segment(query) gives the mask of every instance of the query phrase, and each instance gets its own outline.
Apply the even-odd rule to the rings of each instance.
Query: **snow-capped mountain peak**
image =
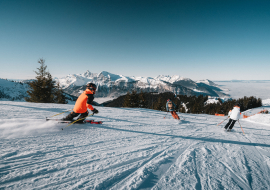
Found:
[[[92,73],[88,70],[83,74],[79,74],[69,75],[66,77],[58,79],[61,85],[67,93],[77,96],[79,95],[79,91],[84,89],[86,84],[90,82],[95,83],[98,87],[98,93],[96,93],[96,97],[117,97],[125,94],[129,91],[135,90],[138,92],[142,90],[145,92],[173,92],[177,94],[196,95],[199,93],[202,94],[214,96],[228,96],[221,93],[218,94],[214,91],[210,89],[214,86],[216,91],[221,91],[218,86],[211,81],[204,81],[203,86],[200,82],[199,84],[192,80],[178,75],[168,76],[170,75],[160,75],[154,78],[150,77],[137,77],[133,76],[131,77],[118,74],[114,74],[107,71],[103,71],[99,73]]]
[[[154,78],[150,77],[131,77],[118,74],[114,74],[106,71],[103,71],[99,73],[93,73],[88,70],[81,74],[70,74],[65,77],[61,78],[55,78],[56,81],[60,83],[60,85],[64,90],[68,94],[75,96],[79,96],[81,92],[85,90],[86,85],[91,82],[96,84],[98,88],[95,97],[105,97],[116,98],[134,90],[138,92],[142,91],[145,92],[155,92],[159,93],[166,92],[172,92],[176,94],[189,95],[197,95],[201,94],[216,97],[226,98],[230,97],[227,94],[223,93],[221,88],[210,80],[203,80],[195,82],[193,80],[177,75],[170,76],[168,75],[160,75]],[[9,90],[20,92],[20,95],[16,95],[14,98],[27,96],[26,93],[28,86],[22,88],[20,85],[20,90],[11,88],[5,88],[4,86],[6,81],[2,81],[0,86],[3,86],[1,94],[17,94],[15,93],[10,93]],[[9,95],[4,95],[7,97],[14,97]]]
[[[122,78],[122,76],[121,75],[113,74],[109,72],[105,71],[100,72],[97,76],[97,78],[102,79],[106,79],[110,81],[116,81]]]
[[[93,77],[93,75],[88,69],[86,72],[82,74],[82,77],[91,78]]]
[[[212,81],[208,79],[203,79],[205,80],[199,80],[195,82],[198,83],[203,83],[210,86],[213,86],[217,87],[218,85],[213,82]]]

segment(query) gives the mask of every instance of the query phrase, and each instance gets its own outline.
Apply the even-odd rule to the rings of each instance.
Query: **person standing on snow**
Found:
[[[240,105],[237,103],[236,103],[233,109],[228,113],[228,117],[230,118],[228,123],[225,125],[224,129],[228,131],[231,131],[236,121],[239,120],[241,112],[240,114]]]
[[[74,119],[72,118],[79,116],[76,120],[81,119],[75,123],[83,123],[85,119],[88,115],[88,111],[87,108],[91,110],[94,114],[97,114],[99,112],[90,104],[93,102],[95,91],[96,93],[96,85],[92,83],[88,83],[86,87],[86,89],[78,98],[73,109],[73,113],[72,111],[69,115],[62,119],[62,120],[66,121],[70,121]]]
[[[169,110],[172,115],[174,119],[176,119],[180,120],[180,119],[175,110],[176,106],[171,99],[168,99],[166,105],[166,109],[168,112]]]

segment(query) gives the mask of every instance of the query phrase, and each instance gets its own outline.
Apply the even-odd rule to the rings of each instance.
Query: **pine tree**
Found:
[[[30,88],[27,92],[29,96],[24,99],[29,102],[48,103],[58,103],[57,96],[59,97],[61,92],[57,91],[55,85],[55,80],[54,82],[50,73],[46,71],[47,67],[45,64],[45,60],[43,59],[39,59],[38,62],[41,66],[35,72],[37,75],[35,80],[29,83]],[[64,102],[66,101],[62,101],[60,102]]]
[[[60,83],[58,82],[56,87],[55,94],[55,100],[54,100],[56,103],[65,104],[67,103],[66,96],[65,98],[63,90],[60,86]]]
[[[184,113],[186,113],[186,110],[184,106],[180,106],[182,107],[179,109],[179,112]]]
[[[142,108],[147,108],[147,103],[145,95],[146,94],[141,91],[139,95],[138,94],[139,103],[139,107]]]
[[[124,99],[123,107],[131,107],[131,97],[130,92],[127,92],[127,93]]]
[[[154,104],[154,109],[156,110],[165,111],[166,109],[164,105],[163,107],[164,103],[164,100],[163,102],[161,97],[158,97],[158,101]]]
[[[140,107],[139,106],[139,100],[138,96],[137,91],[133,90],[130,96],[130,99],[131,107],[136,108]]]

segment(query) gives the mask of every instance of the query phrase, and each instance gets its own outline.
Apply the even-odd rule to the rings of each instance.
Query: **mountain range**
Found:
[[[138,92],[142,91],[145,92],[153,92],[157,93],[168,92],[172,92],[176,94],[187,95],[199,95],[201,94],[210,96],[219,97],[224,99],[229,97],[229,95],[224,93],[222,88],[213,82],[207,79],[203,80],[196,81],[176,75],[171,76],[165,75],[160,75],[154,78],[150,77],[133,77],[115,74],[105,71],[98,73],[91,73],[88,69],[85,73],[81,74],[76,74],[68,75],[62,78],[56,78],[55,80],[59,81],[60,85],[66,93],[77,96],[85,89],[87,83],[91,82],[97,84],[97,92],[95,97],[107,97],[116,98],[134,90]]]
[[[91,82],[97,84],[97,91],[95,95],[96,98],[105,97],[116,98],[134,90],[138,92],[142,91],[145,92],[152,92],[157,93],[168,92],[172,92],[176,94],[187,95],[195,95],[197,96],[201,94],[219,98],[226,99],[230,97],[228,94],[224,93],[222,88],[218,85],[208,79],[196,81],[176,75],[172,76],[164,75],[160,75],[154,78],[150,77],[133,77],[115,74],[105,71],[98,73],[91,73],[88,69],[85,73],[81,74],[70,74],[65,77],[59,78],[55,78],[54,80],[58,81],[60,85],[63,89],[65,93],[70,95],[78,97],[83,90],[84,92],[87,83]],[[0,79],[0,99],[15,100],[23,100],[27,96],[28,84],[26,84],[32,80],[26,80],[18,82]]]
[[[12,81],[5,79],[1,79],[0,77],[0,100],[4,100],[21,101],[25,101],[24,98],[27,97],[28,97],[27,91],[29,90],[29,85],[27,84],[33,80],[26,80],[18,82],[12,80]],[[75,97],[66,93],[64,93],[64,94],[68,101],[72,101],[70,102],[76,101],[77,97]]]

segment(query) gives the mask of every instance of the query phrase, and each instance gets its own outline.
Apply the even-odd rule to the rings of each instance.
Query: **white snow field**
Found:
[[[245,136],[237,122],[232,132],[224,132],[223,128],[227,121],[224,121],[220,126],[216,125],[227,118],[209,115],[180,114],[180,118],[185,119],[179,122],[173,119],[172,116],[163,112],[145,109],[136,109],[96,107],[101,113],[89,118],[104,121],[102,125],[86,124],[75,124],[60,130],[68,124],[60,124],[54,121],[45,121],[45,118],[73,108],[73,105],[50,104],[4,101],[0,101],[0,189],[93,189],[97,190],[110,189],[114,190],[129,189],[159,189],[164,190],[193,189],[246,189],[270,189],[270,114],[261,114],[245,119],[241,119],[240,123],[245,133]],[[66,113],[54,117],[59,118],[68,114]],[[262,117],[261,123],[256,122]],[[270,110],[270,106],[265,108]]]

